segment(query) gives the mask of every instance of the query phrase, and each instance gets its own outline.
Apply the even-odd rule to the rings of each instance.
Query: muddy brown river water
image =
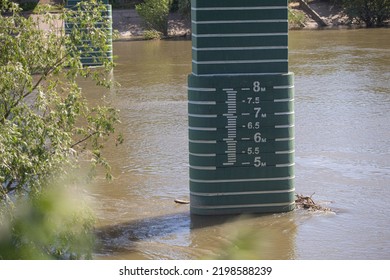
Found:
[[[95,257],[99,259],[196,259],[228,257],[266,259],[390,259],[390,29],[361,29],[355,30],[290,31],[290,71],[295,72],[296,154],[296,193],[312,196],[317,203],[332,208],[335,212],[312,212],[299,209],[289,213],[247,216],[199,217],[190,215],[188,205],[174,204],[174,199],[189,199],[187,116],[187,74],[191,72],[191,41],[138,41],[113,43],[118,65],[113,74],[114,79],[122,85],[107,94],[114,107],[120,108],[122,123],[120,127],[126,141],[119,147],[109,145],[106,150],[113,169],[114,181],[110,183],[100,179],[88,192],[95,199],[94,207],[98,221],[99,243]],[[90,99],[97,98],[102,92],[89,85],[83,85]],[[243,248],[248,250],[237,250],[237,243]]]

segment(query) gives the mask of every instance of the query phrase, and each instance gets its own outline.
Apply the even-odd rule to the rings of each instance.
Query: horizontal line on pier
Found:
[[[245,50],[267,50],[286,49],[287,51],[288,47],[286,46],[267,46],[259,47],[255,46],[257,47],[216,47],[204,48],[200,48],[192,47],[192,50],[197,51],[233,51],[240,50],[238,51]]]
[[[284,86],[273,86],[274,89],[289,89],[294,88],[294,85],[288,85]]]
[[[215,180],[211,180],[191,179],[190,177],[190,181],[196,183],[232,183],[251,182],[256,182],[273,181],[290,180],[295,178],[295,176],[290,176],[288,177],[282,177],[266,178],[262,178],[242,179],[233,179]]]
[[[217,73],[211,74],[198,74],[193,72],[191,73],[193,76],[200,77],[220,77],[239,76],[264,76],[277,75],[281,75],[288,74],[285,72],[265,73],[227,73],[221,74]]]
[[[290,115],[294,114],[294,111],[290,112],[277,112],[273,114],[276,116],[286,115]]]
[[[228,11],[247,10],[271,10],[276,9],[280,10],[281,9],[285,10],[288,8],[285,6],[255,6],[253,7],[210,7],[198,8],[192,7],[191,10],[196,11]]]
[[[216,37],[255,37],[274,36],[288,36],[288,33],[282,32],[278,32],[280,33],[236,33],[216,34],[198,34],[192,33],[192,36],[195,37],[201,38]]]
[[[188,114],[189,117],[202,118],[216,118],[219,116],[217,115],[210,115],[194,114]]]
[[[200,170],[215,170],[218,168],[214,166],[190,166],[191,169]]]
[[[277,125],[274,127],[278,129],[287,128],[292,128],[296,126],[293,125]]]
[[[190,143],[201,144],[215,144],[218,142],[215,140],[189,140]]]
[[[211,21],[192,21],[193,24],[227,24],[231,23],[236,24],[255,23],[286,23],[289,21],[285,19],[270,19],[268,20],[229,20]]]
[[[247,64],[262,63],[277,63],[288,62],[288,59],[266,59],[264,60],[233,60],[215,61],[198,61],[192,60],[193,63],[198,64],[238,64],[242,64],[249,63]]]
[[[295,150],[291,150],[287,151],[276,151],[275,154],[290,154],[295,152]]]
[[[245,208],[249,208],[268,207],[284,207],[291,206],[295,204],[295,202],[290,203],[290,202],[286,203],[279,203],[259,204],[254,204],[234,205],[228,205],[208,206],[196,206],[192,204],[191,203],[191,208],[196,209],[206,209],[210,210],[215,209],[228,209]]]
[[[216,101],[188,101],[189,104],[200,105],[216,105]]]
[[[275,142],[279,142],[290,141],[295,140],[295,137],[290,137],[292,138],[277,138],[276,137]]]
[[[112,48],[111,50],[94,50],[90,51],[87,49],[86,49],[80,54],[82,57],[83,58],[97,58],[108,57],[108,55],[96,56],[92,57],[89,55],[96,54],[106,54],[111,53],[111,56],[113,52]],[[79,48],[83,48],[83,46],[78,46]]]
[[[189,130],[202,131],[217,131],[217,128],[207,127],[189,127]]]
[[[216,92],[216,88],[198,88],[188,87],[188,90],[193,91],[209,92]]]
[[[284,190],[263,191],[256,191],[236,192],[225,192],[211,193],[191,192],[190,193],[191,195],[200,196],[212,197],[215,196],[226,196],[243,195],[247,195],[266,194],[275,194],[290,193],[295,191],[295,188],[292,189]]]
[[[216,154],[209,154],[195,153],[190,153],[188,154],[192,156],[203,157],[216,157]]]
[[[286,99],[274,99],[273,101],[274,103],[283,102],[291,102],[295,100],[293,99],[288,98]]]
[[[289,167],[295,166],[295,163],[290,163],[286,164],[276,164],[275,168],[276,166],[276,168]]]

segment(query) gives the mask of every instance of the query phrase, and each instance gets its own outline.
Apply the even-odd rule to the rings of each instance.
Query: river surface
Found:
[[[110,145],[106,149],[115,179],[111,183],[101,180],[89,191],[95,200],[94,206],[98,221],[99,244],[95,257],[99,259],[207,259],[211,258],[272,259],[390,259],[390,29],[354,30],[290,31],[290,71],[295,72],[296,154],[296,193],[310,196],[322,206],[331,208],[333,212],[312,212],[300,209],[288,213],[248,216],[198,217],[189,215],[189,206],[176,204],[173,199],[189,199],[187,99],[187,74],[191,72],[191,41],[142,41],[114,43],[114,52],[118,59],[113,78],[122,85],[107,93],[112,105],[120,109],[122,122],[120,128],[126,141],[120,146]],[[83,85],[90,98],[98,98],[102,92],[91,86]]]

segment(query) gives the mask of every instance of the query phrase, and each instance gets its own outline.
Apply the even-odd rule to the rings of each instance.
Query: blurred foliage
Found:
[[[257,232],[249,228],[242,228],[235,233],[233,237],[231,237],[231,244],[222,248],[219,253],[216,259],[223,260],[254,260],[263,258],[262,241],[263,237]]]
[[[0,259],[9,259],[13,260],[30,259],[91,259],[93,250],[94,240],[93,230],[94,220],[92,215],[85,203],[75,197],[80,197],[79,193],[72,193],[68,190],[62,187],[49,187],[40,193],[29,197],[19,197],[16,201],[12,202],[12,208],[8,202],[2,202],[0,205]]]
[[[229,218],[229,222],[224,226],[226,227],[223,231],[225,234],[219,238],[221,241],[221,245],[215,245],[218,249],[214,249],[212,255],[207,256],[207,259],[226,260],[248,260],[281,259],[294,259],[294,252],[293,245],[296,232],[296,226],[287,218],[292,214],[287,213],[283,214],[271,214],[271,216],[265,215],[243,215]]]

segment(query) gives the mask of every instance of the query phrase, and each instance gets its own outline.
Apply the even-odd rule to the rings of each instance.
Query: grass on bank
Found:
[[[305,26],[306,19],[306,15],[303,11],[289,8],[288,15],[288,17],[289,25],[294,28],[300,28]]]

